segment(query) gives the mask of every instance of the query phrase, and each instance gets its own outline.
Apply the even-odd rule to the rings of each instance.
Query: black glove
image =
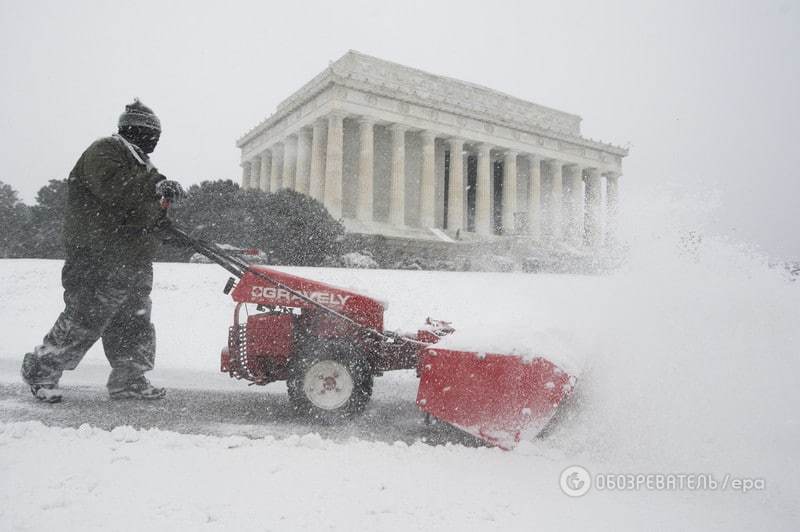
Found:
[[[156,183],[156,194],[161,197],[173,203],[179,203],[185,196],[185,192],[181,185],[176,181],[165,179]]]
[[[162,215],[158,219],[153,226],[153,229],[159,231],[166,231],[173,227],[174,225],[173,221],[167,216],[166,211],[162,211]]]

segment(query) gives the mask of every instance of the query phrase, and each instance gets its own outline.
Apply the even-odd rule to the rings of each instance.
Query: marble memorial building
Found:
[[[625,149],[580,136],[581,117],[532,103],[474,84],[431,74],[352,51],[348,52],[280,104],[277,111],[238,140],[242,164],[242,186],[270,192],[285,186],[320,200],[334,218],[342,220],[348,232],[432,240],[476,240],[500,238],[505,235],[528,235],[533,241],[562,241],[576,246],[600,244],[613,225]]]

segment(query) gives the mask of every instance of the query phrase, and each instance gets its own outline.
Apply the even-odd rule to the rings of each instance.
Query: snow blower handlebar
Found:
[[[240,279],[248,272],[278,288],[285,290],[292,295],[335,317],[348,323],[359,329],[368,337],[395,342],[400,341],[426,347],[431,344],[383,331],[379,331],[373,328],[365,326],[352,318],[314,300],[301,292],[297,291],[264,273],[251,268],[249,263],[238,257],[233,256],[212,243],[192,237],[171,222],[165,225],[164,229],[168,231],[180,241],[225,269]]]
[[[363,326],[351,318],[315,301],[304,294],[293,289],[261,272],[251,269],[248,262],[225,251],[215,244],[189,235],[186,231],[177,226],[167,215],[172,203],[172,197],[160,197],[161,216],[155,224],[163,231],[169,232],[182,244],[192,248],[199,253],[225,269],[240,279],[248,272],[266,281],[275,287],[280,288],[316,307],[361,328],[384,337],[384,334]]]
[[[192,237],[183,230],[171,223],[166,228],[173,236],[177,237],[180,242],[192,248],[196,251],[227,270],[238,278],[240,278],[249,270],[249,264],[245,261],[226,252],[214,244]]]

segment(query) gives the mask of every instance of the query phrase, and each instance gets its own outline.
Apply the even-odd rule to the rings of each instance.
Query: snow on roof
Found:
[[[463,116],[471,116],[482,120],[506,125],[513,128],[536,132],[621,156],[627,155],[627,150],[610,144],[581,137],[580,130],[581,116],[554,109],[476,84],[444,76],[436,75],[417,69],[350,50],[294,93],[278,104],[276,112],[245,133],[236,143],[240,148],[325,89],[334,84],[424,106],[447,111]]]

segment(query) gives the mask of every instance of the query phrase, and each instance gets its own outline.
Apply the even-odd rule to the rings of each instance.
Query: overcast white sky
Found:
[[[800,259],[797,217],[800,209],[800,1],[610,1],[606,2],[468,1],[402,1],[384,5],[376,0],[321,2],[138,2],[0,0],[0,179],[14,186],[28,203],[49,178],[65,178],[78,156],[92,140],[115,131],[116,121],[125,104],[137,95],[160,116],[165,131],[153,158],[164,174],[188,184],[206,179],[240,178],[236,138],[274,111],[276,104],[350,48],[435,73],[470,81],[582,116],[584,136],[631,147],[631,155],[624,161],[623,192],[665,181],[690,187],[719,188],[723,204],[716,226],[755,242],[777,257]]]

